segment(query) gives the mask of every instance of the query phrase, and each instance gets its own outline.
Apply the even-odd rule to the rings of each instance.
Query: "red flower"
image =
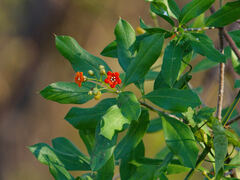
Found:
[[[119,77],[119,73],[117,72],[112,72],[108,71],[107,76],[107,77],[104,81],[109,84],[111,88],[114,88],[117,84],[121,84],[121,79]]]
[[[84,80],[83,72],[77,72],[75,76],[75,83],[78,84],[79,87],[81,87],[81,85]]]

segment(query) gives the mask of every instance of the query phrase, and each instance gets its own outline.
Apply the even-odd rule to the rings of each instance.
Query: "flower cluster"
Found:
[[[108,71],[106,74],[105,67],[101,65],[99,66],[100,78],[101,79],[97,79],[93,71],[91,70],[88,71],[88,75],[89,75],[95,78],[90,78],[83,75],[83,72],[77,72],[75,75],[75,82],[80,88],[82,84],[82,83],[86,81],[90,81],[96,83],[96,87],[89,91],[88,95],[94,95],[94,97],[96,100],[100,99],[101,95],[101,90],[108,90],[109,92],[118,93],[119,91],[120,90],[116,89],[116,85],[121,84],[121,80],[118,72],[114,72]],[[104,76],[106,77],[104,81],[102,81],[102,76]],[[99,86],[97,85],[100,85],[100,88],[98,88]]]

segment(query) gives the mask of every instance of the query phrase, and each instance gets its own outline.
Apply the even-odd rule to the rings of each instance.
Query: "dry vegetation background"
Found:
[[[81,46],[93,54],[99,56],[100,52],[110,41],[114,40],[114,28],[120,16],[124,19],[131,23],[135,29],[138,25],[138,20],[140,15],[147,24],[153,24],[149,14],[149,4],[141,0],[69,0],[0,0],[0,180],[48,180],[52,179],[47,167],[39,163],[28,150],[26,146],[41,142],[45,142],[49,143],[52,138],[63,136],[68,138],[78,145],[83,152],[87,152],[79,138],[77,130],[73,129],[64,119],[65,114],[67,113],[71,106],[58,104],[44,99],[37,92],[52,82],[61,81],[73,81],[74,73],[69,63],[58,52],[55,47],[53,33],[61,35],[69,35],[75,38]],[[217,68],[203,73],[199,73],[194,75],[192,82],[193,88],[202,85],[203,89],[201,96],[207,105],[213,107],[216,105],[217,93]],[[146,152],[149,157],[153,157],[164,145],[162,133],[148,135],[144,138],[146,146]],[[232,89],[233,85],[233,76],[231,68],[227,68],[227,75],[225,96],[224,103],[229,104],[234,97],[235,93]],[[116,59],[110,59],[104,58],[114,71],[121,71],[117,63]],[[211,35],[212,39],[217,43],[217,31],[213,31]],[[170,27],[163,20],[159,20],[160,26],[165,27]],[[175,0],[181,6],[190,0]],[[86,105],[91,106],[96,102],[92,101]],[[147,89],[151,89],[151,84],[148,84]],[[194,64],[203,58],[200,57]],[[182,179],[180,174],[177,179]],[[86,107],[84,104],[80,107]],[[196,175],[194,179],[198,179]]]

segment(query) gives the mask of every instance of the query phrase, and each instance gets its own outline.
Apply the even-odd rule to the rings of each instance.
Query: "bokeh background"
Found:
[[[105,46],[114,39],[114,28],[120,16],[129,22],[135,29],[139,23],[139,17],[143,18],[147,24],[154,25],[149,14],[149,4],[143,0],[55,0],[0,0],[0,180],[49,180],[53,179],[48,170],[47,166],[40,164],[28,150],[27,146],[40,142],[51,143],[52,138],[63,136],[66,137],[79,146],[82,151],[86,153],[86,150],[78,135],[78,132],[65,121],[64,117],[72,105],[61,105],[44,99],[39,95],[39,91],[52,82],[61,81],[73,81],[74,73],[69,63],[58,52],[55,47],[54,38],[53,34],[64,35],[69,35],[75,38],[83,48],[91,53],[104,59],[111,66],[114,71],[122,71],[117,64],[116,59],[112,59],[101,57],[100,53]],[[193,78],[191,82],[193,87],[197,87],[201,86],[203,90],[201,97],[208,106],[212,107],[216,106],[217,96],[217,67],[206,72],[194,74]],[[144,139],[147,157],[153,157],[164,145],[163,135],[162,132],[148,135]],[[231,68],[227,66],[227,77],[225,84],[224,105],[230,104],[237,92],[233,89],[234,78],[236,79],[237,75],[233,73]],[[217,31],[211,31],[210,36],[217,45]],[[160,27],[169,28],[168,24],[159,18]],[[181,7],[190,0],[175,0]],[[97,102],[93,100],[85,105],[80,105],[80,107],[88,107]],[[170,177],[170,179],[182,179],[185,174]],[[148,83],[146,88],[149,92],[152,87],[152,83]],[[197,174],[193,179],[202,179],[201,175]],[[204,58],[200,57],[193,64]],[[80,172],[74,172],[75,176]],[[135,87],[128,87],[133,90]]]

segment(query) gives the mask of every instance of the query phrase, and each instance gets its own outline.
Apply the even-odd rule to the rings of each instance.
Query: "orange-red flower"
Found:
[[[80,88],[83,81],[84,83],[84,79],[83,72],[77,72],[75,76],[75,83],[78,84],[78,85]]]
[[[117,84],[121,84],[121,79],[119,77],[119,73],[117,72],[112,72],[108,71],[107,76],[107,77],[104,81],[109,84],[111,88],[114,88]]]

